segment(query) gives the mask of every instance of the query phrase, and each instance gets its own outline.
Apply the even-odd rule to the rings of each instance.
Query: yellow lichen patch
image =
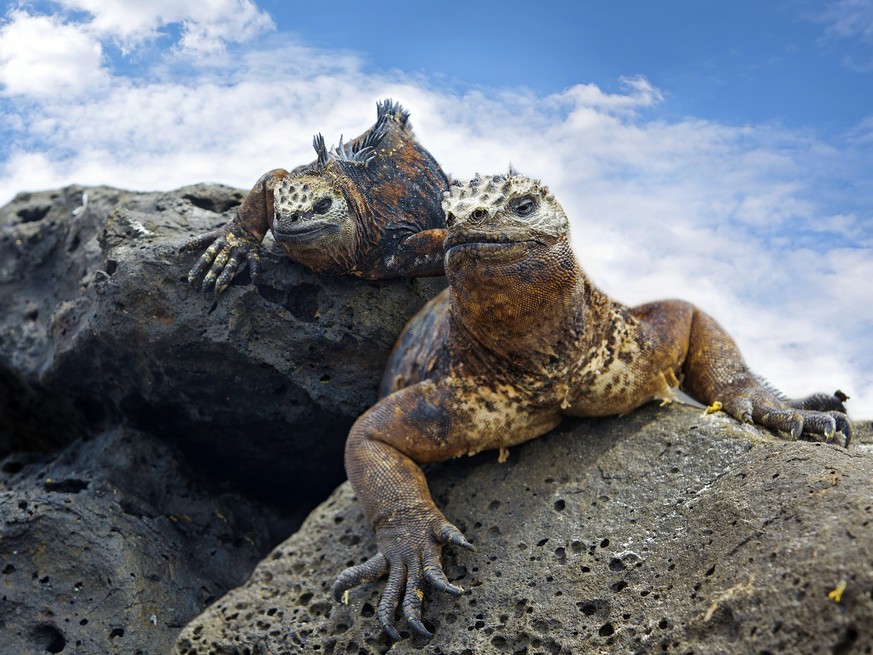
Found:
[[[415,589],[415,594],[417,598],[422,602],[424,598],[424,594],[423,590],[419,589]]]
[[[706,407],[703,414],[706,415],[712,414],[722,410],[723,409],[723,405],[721,401],[715,400],[710,406]]]
[[[832,600],[837,603],[841,601],[842,596],[845,591],[847,587],[847,581],[844,579],[842,579],[833,590],[828,593],[828,598]]]

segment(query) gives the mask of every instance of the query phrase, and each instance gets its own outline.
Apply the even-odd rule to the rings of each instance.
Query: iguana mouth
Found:
[[[334,223],[323,221],[316,222],[306,222],[298,224],[290,225],[286,223],[280,227],[276,222],[273,223],[272,230],[275,240],[281,242],[288,242],[295,243],[308,242],[339,231],[339,226]]]
[[[449,237],[445,244],[445,254],[448,256],[454,253],[464,252],[477,258],[499,261],[513,261],[529,255],[531,248],[539,243],[535,240],[528,239],[522,240],[513,240],[480,236],[473,236],[464,240]]]

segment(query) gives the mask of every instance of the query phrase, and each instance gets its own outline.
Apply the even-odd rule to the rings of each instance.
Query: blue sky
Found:
[[[104,184],[133,189],[169,189],[207,179],[247,188],[266,170],[311,160],[311,135],[320,130],[329,142],[357,134],[373,122],[376,100],[390,96],[407,106],[420,139],[456,178],[505,170],[509,163],[550,185],[571,217],[576,252],[592,278],[613,296],[630,303],[671,296],[688,298],[716,316],[735,335],[752,367],[791,395],[842,388],[852,396],[851,414],[873,419],[873,53],[873,0],[761,1],[485,2],[457,4],[334,1],[326,3],[235,0],[183,3],[172,0],[61,0],[7,3],[0,25],[0,204],[19,191],[79,184]]]

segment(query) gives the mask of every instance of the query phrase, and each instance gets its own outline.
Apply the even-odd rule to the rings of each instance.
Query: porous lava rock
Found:
[[[123,421],[172,441],[199,464],[271,497],[322,499],[343,478],[342,452],[345,436],[354,419],[374,402],[381,373],[393,342],[408,318],[444,284],[444,279],[367,282],[352,277],[318,276],[291,262],[269,237],[263,249],[264,278],[254,286],[245,271],[218,300],[188,286],[185,277],[200,253],[179,253],[188,238],[225,224],[243,197],[242,191],[214,184],[200,184],[169,192],[137,193],[117,189],[74,186],[55,191],[21,194],[0,210],[0,455],[21,450],[50,450]]]
[[[309,516],[302,529],[259,564],[248,583],[224,596],[183,630],[174,650],[179,655],[243,655],[413,653],[468,655],[487,653],[570,654],[703,653],[871,653],[873,616],[873,458],[868,444],[846,450],[833,445],[784,441],[756,427],[741,425],[725,415],[705,415],[697,408],[648,406],[624,417],[569,421],[548,435],[512,449],[508,462],[499,465],[495,451],[433,467],[428,474],[435,501],[477,547],[476,553],[447,548],[443,562],[449,579],[467,589],[461,597],[428,592],[423,620],[436,634],[429,642],[416,637],[391,645],[374,617],[383,582],[351,590],[347,606],[335,602],[328,591],[337,572],[374,554],[374,539],[347,482]],[[869,441],[869,421],[860,430]],[[401,635],[410,635],[400,617]]]
[[[174,447],[149,435],[126,428],[116,428],[89,439],[75,442],[57,454],[15,453],[0,464],[0,653],[11,655],[73,654],[78,655],[167,655],[182,626],[196,616],[208,602],[245,580],[258,560],[293,529],[296,519],[213,485],[196,483]]]

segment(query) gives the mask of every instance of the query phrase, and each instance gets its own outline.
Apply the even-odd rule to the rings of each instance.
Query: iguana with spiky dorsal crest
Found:
[[[411,629],[429,637],[421,615],[425,581],[437,589],[459,595],[463,590],[449,581],[440,564],[443,544],[470,546],[460,531],[446,519],[433,502],[420,466],[490,449],[499,449],[504,460],[507,448],[544,434],[559,424],[564,416],[604,416],[626,413],[653,399],[671,400],[676,386],[712,408],[720,407],[740,421],[761,425],[797,438],[801,436],[848,445],[853,431],[842,404],[847,396],[818,394],[798,401],[784,400],[751,374],[733,340],[712,318],[687,302],[668,299],[631,308],[611,300],[588,280],[571,250],[567,217],[553,195],[541,183],[514,174],[480,178],[452,187],[443,204],[448,226],[444,257],[450,286],[413,317],[395,346],[382,383],[383,398],[355,423],[347,440],[345,463],[349,479],[377,538],[378,553],[368,561],[343,571],[332,588],[338,601],[353,587],[389,575],[376,616],[393,640],[401,638],[393,623],[398,605]]]
[[[313,137],[316,161],[290,171],[275,169],[261,176],[228,224],[212,232],[191,239],[184,248],[191,251],[212,243],[190,271],[189,282],[219,293],[228,286],[242,264],[247,261],[254,279],[260,271],[259,247],[268,229],[292,259],[319,273],[349,274],[371,279],[407,276],[431,276],[444,274],[442,245],[445,233],[444,215],[440,205],[443,192],[448,188],[448,179],[432,156],[415,140],[407,113],[398,103],[387,100],[377,103],[377,122],[358,138],[329,150],[321,134]]]

